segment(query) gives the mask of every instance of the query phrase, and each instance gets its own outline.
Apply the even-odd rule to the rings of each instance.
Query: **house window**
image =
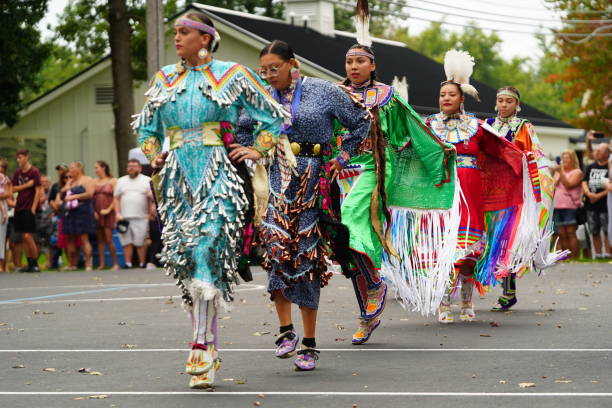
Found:
[[[95,97],[96,105],[108,105],[113,103],[114,97],[114,91],[112,85],[108,84],[101,85],[95,85]]]

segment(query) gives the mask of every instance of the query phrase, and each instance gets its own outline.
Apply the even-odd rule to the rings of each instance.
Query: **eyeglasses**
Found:
[[[257,70],[257,74],[263,79],[271,78],[273,77],[277,77],[280,69],[285,63],[284,61],[281,65],[277,66],[272,66],[266,69],[266,68],[261,67]]]

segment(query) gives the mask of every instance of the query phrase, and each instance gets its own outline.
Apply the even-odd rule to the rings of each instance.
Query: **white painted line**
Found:
[[[10,305],[39,304],[70,303],[81,303],[104,302],[129,301],[152,300],[166,300],[171,298],[180,300],[182,296],[172,295],[167,295],[165,296],[133,297],[113,298],[98,298],[76,299],[37,300],[10,301],[0,301],[0,306]],[[239,288],[234,291],[237,293],[242,292],[262,290],[266,288],[264,285],[244,284],[240,286],[252,286],[248,287]],[[169,286],[175,286],[174,284]]]
[[[346,392],[331,391],[327,392],[323,391],[238,391],[234,392],[228,391],[220,391],[208,392],[206,389],[201,391],[170,391],[166,392],[154,391],[92,391],[88,392],[74,391],[60,391],[56,392],[34,391],[22,392],[0,391],[0,395],[40,395],[53,396],[76,395],[114,395],[139,396],[195,395],[224,396],[258,395],[262,394],[266,396],[316,396],[320,395],[361,397],[372,396],[420,396],[443,397],[612,397],[612,393],[608,392],[575,393],[565,392],[362,392],[358,391]]]
[[[141,284],[137,283],[131,284],[123,284],[119,283],[115,284],[111,283],[107,283],[105,284],[77,285],[51,286],[43,286],[39,287],[33,286],[24,287],[8,288],[0,288],[0,291],[7,291],[26,290],[49,289],[60,289],[83,288],[95,288],[118,287],[133,287],[137,288],[156,287],[165,287],[176,286],[175,283],[155,283]]]
[[[444,349],[422,348],[417,349],[399,348],[329,348],[327,349],[323,348],[319,351],[330,352],[583,352],[606,353],[612,353],[612,348],[590,348],[576,349],[562,348],[546,349],[542,348],[538,349],[526,349],[480,348],[472,349],[462,348]],[[0,349],[0,353],[101,353],[124,352],[177,352],[190,351],[190,349],[184,348],[165,348],[137,349],[132,349]],[[221,348],[219,352],[274,352],[273,348]]]

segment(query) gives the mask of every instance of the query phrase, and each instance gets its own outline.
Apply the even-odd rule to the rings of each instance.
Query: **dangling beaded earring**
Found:
[[[495,113],[496,112],[498,112],[498,108],[496,105],[494,108]]]
[[[516,113],[518,113],[522,110],[520,106],[521,105],[517,106],[516,111]]]
[[[296,67],[292,67],[290,73],[292,80],[296,80],[300,77],[300,73],[298,69]]]
[[[203,47],[198,52],[198,58],[200,59],[204,59],[206,58],[208,54],[208,50],[207,49]]]

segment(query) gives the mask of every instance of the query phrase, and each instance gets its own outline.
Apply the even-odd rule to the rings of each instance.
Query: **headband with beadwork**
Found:
[[[346,55],[347,58],[353,56],[364,56],[369,58],[373,60],[374,62],[375,58],[374,55],[363,50],[359,49],[352,49],[348,51]]]
[[[509,96],[514,98],[518,101],[520,101],[520,98],[517,93],[514,92],[508,89],[501,89],[496,95],[496,97],[505,96]]]
[[[175,27],[184,27],[193,28],[205,33],[212,35],[214,37],[217,33],[216,29],[213,27],[204,23],[192,20],[188,18],[182,17],[175,22]]]

